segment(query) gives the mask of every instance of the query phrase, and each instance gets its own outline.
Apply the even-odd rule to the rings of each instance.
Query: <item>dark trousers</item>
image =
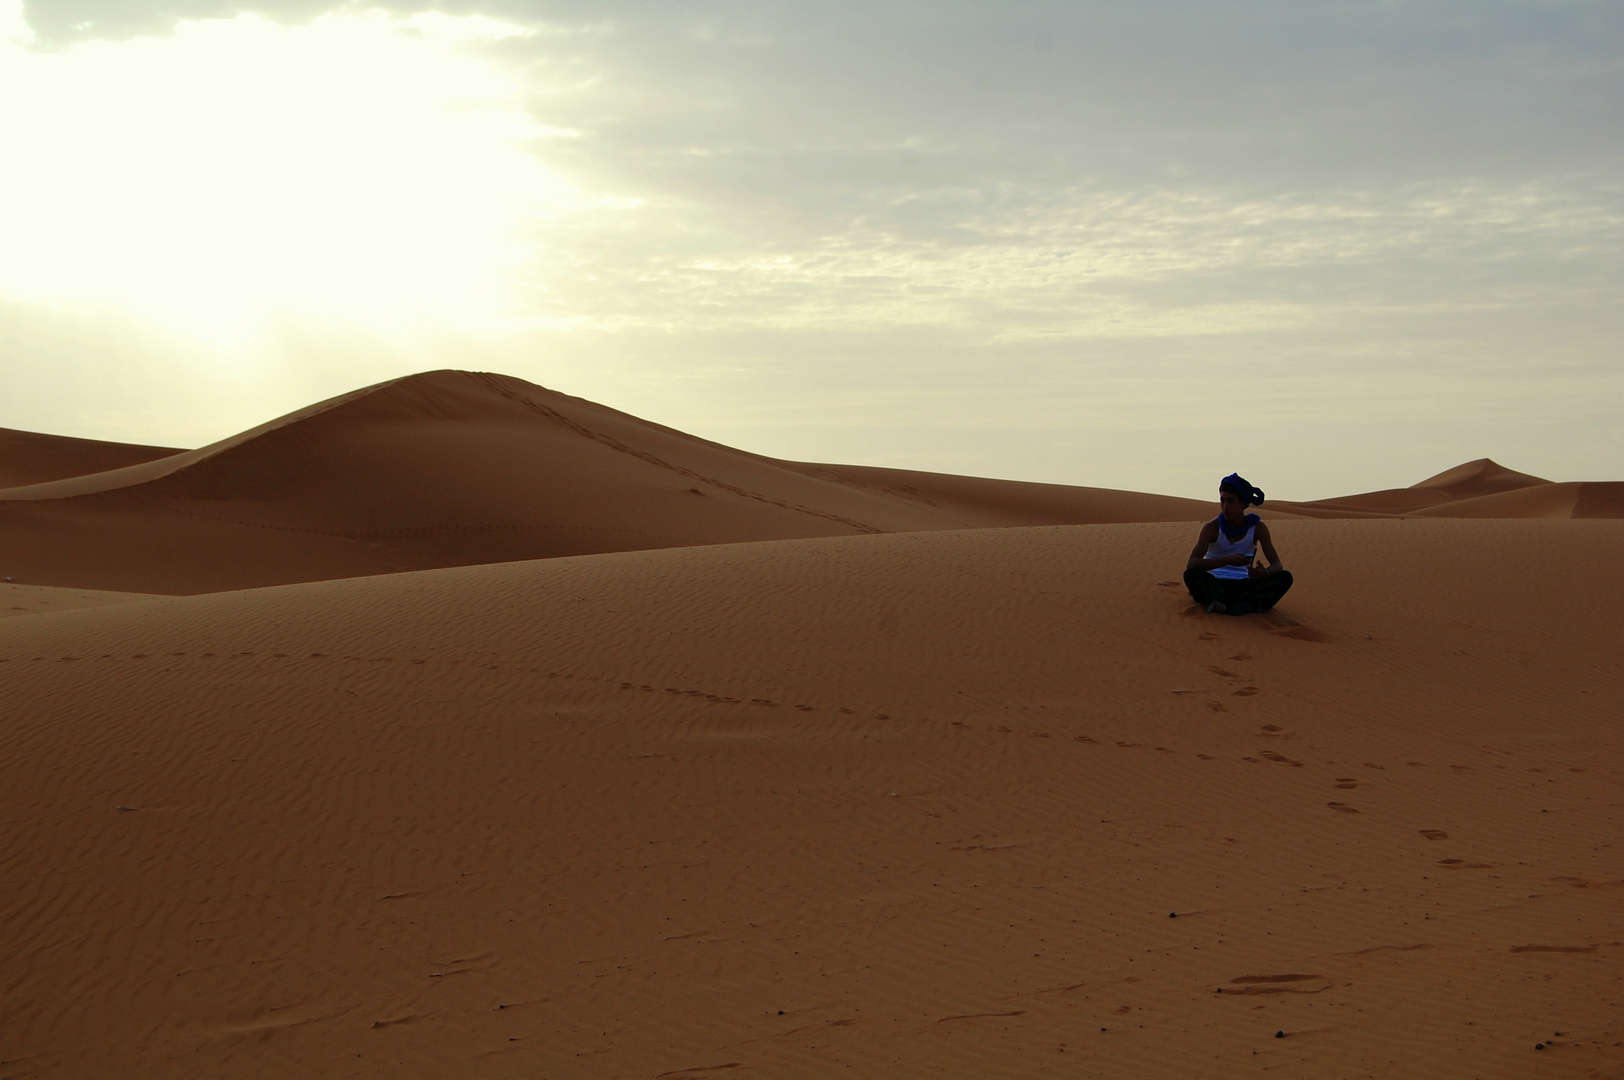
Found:
[[[1205,570],[1192,568],[1184,572],[1184,582],[1194,600],[1204,607],[1216,601],[1221,602],[1227,614],[1238,615],[1268,611],[1284,596],[1294,582],[1289,571],[1279,571],[1254,578],[1240,579],[1217,578]]]

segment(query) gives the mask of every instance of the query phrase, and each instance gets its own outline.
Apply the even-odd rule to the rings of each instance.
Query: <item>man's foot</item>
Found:
[[[1208,603],[1205,608],[1206,613],[1211,614],[1226,614],[1227,610],[1225,604],[1221,601],[1215,600]]]

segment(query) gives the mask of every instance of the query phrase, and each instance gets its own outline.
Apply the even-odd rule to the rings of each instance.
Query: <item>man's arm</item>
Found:
[[[1255,535],[1269,564],[1265,572],[1276,572],[1284,569],[1279,556],[1272,542],[1272,538],[1266,524],[1260,521],[1257,525]]]

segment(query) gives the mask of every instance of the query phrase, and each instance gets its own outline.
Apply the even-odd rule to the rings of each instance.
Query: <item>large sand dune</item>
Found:
[[[1206,508],[1191,500],[1135,493],[788,463],[737,451],[508,377],[447,370],[394,381],[332,399],[213,445],[117,469],[0,491],[0,530],[7,572],[19,581],[105,589],[188,593],[442,566],[601,552],[770,539],[1020,524],[1192,519]]]
[[[0,442],[0,570],[19,582],[118,591],[193,593],[419,569],[628,550],[820,536],[1029,525],[1200,520],[1212,511],[1207,502],[1111,489],[1026,483],[886,469],[787,462],[735,450],[505,376],[442,370],[380,384],[318,404],[199,450],[179,451],[12,433]],[[1403,490],[1308,503],[1270,502],[1272,517],[1384,517],[1409,513],[1501,517],[1624,517],[1619,485],[1556,485],[1480,460]]]
[[[1300,582],[1275,619],[1202,617],[1172,583],[1190,535],[1182,523],[842,537],[610,554],[130,602],[0,619],[5,893],[0,894],[0,1076],[167,1077],[1137,1076],[1617,1077],[1624,1065],[1621,663],[1624,525],[1614,521],[1280,521],[1275,533]]]

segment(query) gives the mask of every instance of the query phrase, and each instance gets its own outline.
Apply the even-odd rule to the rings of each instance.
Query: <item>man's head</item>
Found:
[[[1241,506],[1260,505],[1264,502],[1264,492],[1252,485],[1238,474],[1232,473],[1220,481],[1219,489],[1221,501],[1225,493],[1233,495],[1239,502]]]
[[[1262,490],[1256,488],[1237,474],[1232,473],[1220,482],[1219,495],[1220,507],[1224,517],[1233,522],[1240,522],[1249,506],[1263,504],[1264,494]]]

